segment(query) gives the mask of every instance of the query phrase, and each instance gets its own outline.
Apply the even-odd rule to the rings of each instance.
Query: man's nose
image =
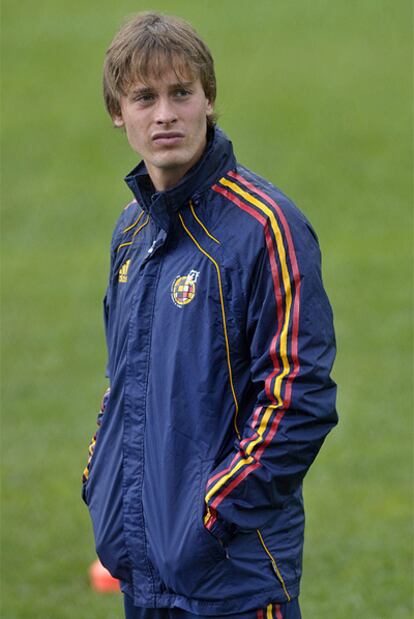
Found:
[[[169,124],[174,122],[177,118],[174,106],[170,99],[167,97],[159,97],[156,108],[156,115],[155,119],[158,124]]]

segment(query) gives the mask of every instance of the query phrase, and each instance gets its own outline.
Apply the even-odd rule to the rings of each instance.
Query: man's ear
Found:
[[[122,118],[122,116],[113,116],[112,120],[116,128],[121,128],[124,126],[124,122]]]

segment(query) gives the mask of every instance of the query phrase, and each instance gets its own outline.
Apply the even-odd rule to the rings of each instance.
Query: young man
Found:
[[[104,71],[105,104],[116,127],[124,128],[130,146],[144,159],[125,179],[135,198],[120,216],[112,239],[110,280],[104,305],[109,358],[108,371],[110,382],[85,475],[83,492],[92,518],[98,556],[111,573],[122,581],[127,619],[217,617],[238,619],[300,618],[298,600],[304,524],[301,482],[330,429],[336,424],[335,386],[329,376],[335,352],[331,309],[322,285],[318,239],[306,219],[280,190],[236,162],[231,143],[215,124],[214,109],[216,86],[211,53],[190,25],[178,19],[148,12],[135,17],[120,30],[107,52]]]

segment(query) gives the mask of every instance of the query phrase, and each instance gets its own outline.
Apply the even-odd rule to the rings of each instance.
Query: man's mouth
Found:
[[[184,134],[180,132],[158,132],[152,135],[152,141],[156,144],[166,146],[174,146],[180,144],[184,138]]]

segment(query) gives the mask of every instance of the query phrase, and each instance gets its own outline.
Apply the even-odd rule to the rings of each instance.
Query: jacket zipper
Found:
[[[274,572],[276,576],[282,587],[288,602],[290,602],[291,598],[286,587],[284,580],[276,563],[275,559],[268,549],[265,543],[261,533],[259,529],[257,529],[257,532],[260,542],[269,558]]]

